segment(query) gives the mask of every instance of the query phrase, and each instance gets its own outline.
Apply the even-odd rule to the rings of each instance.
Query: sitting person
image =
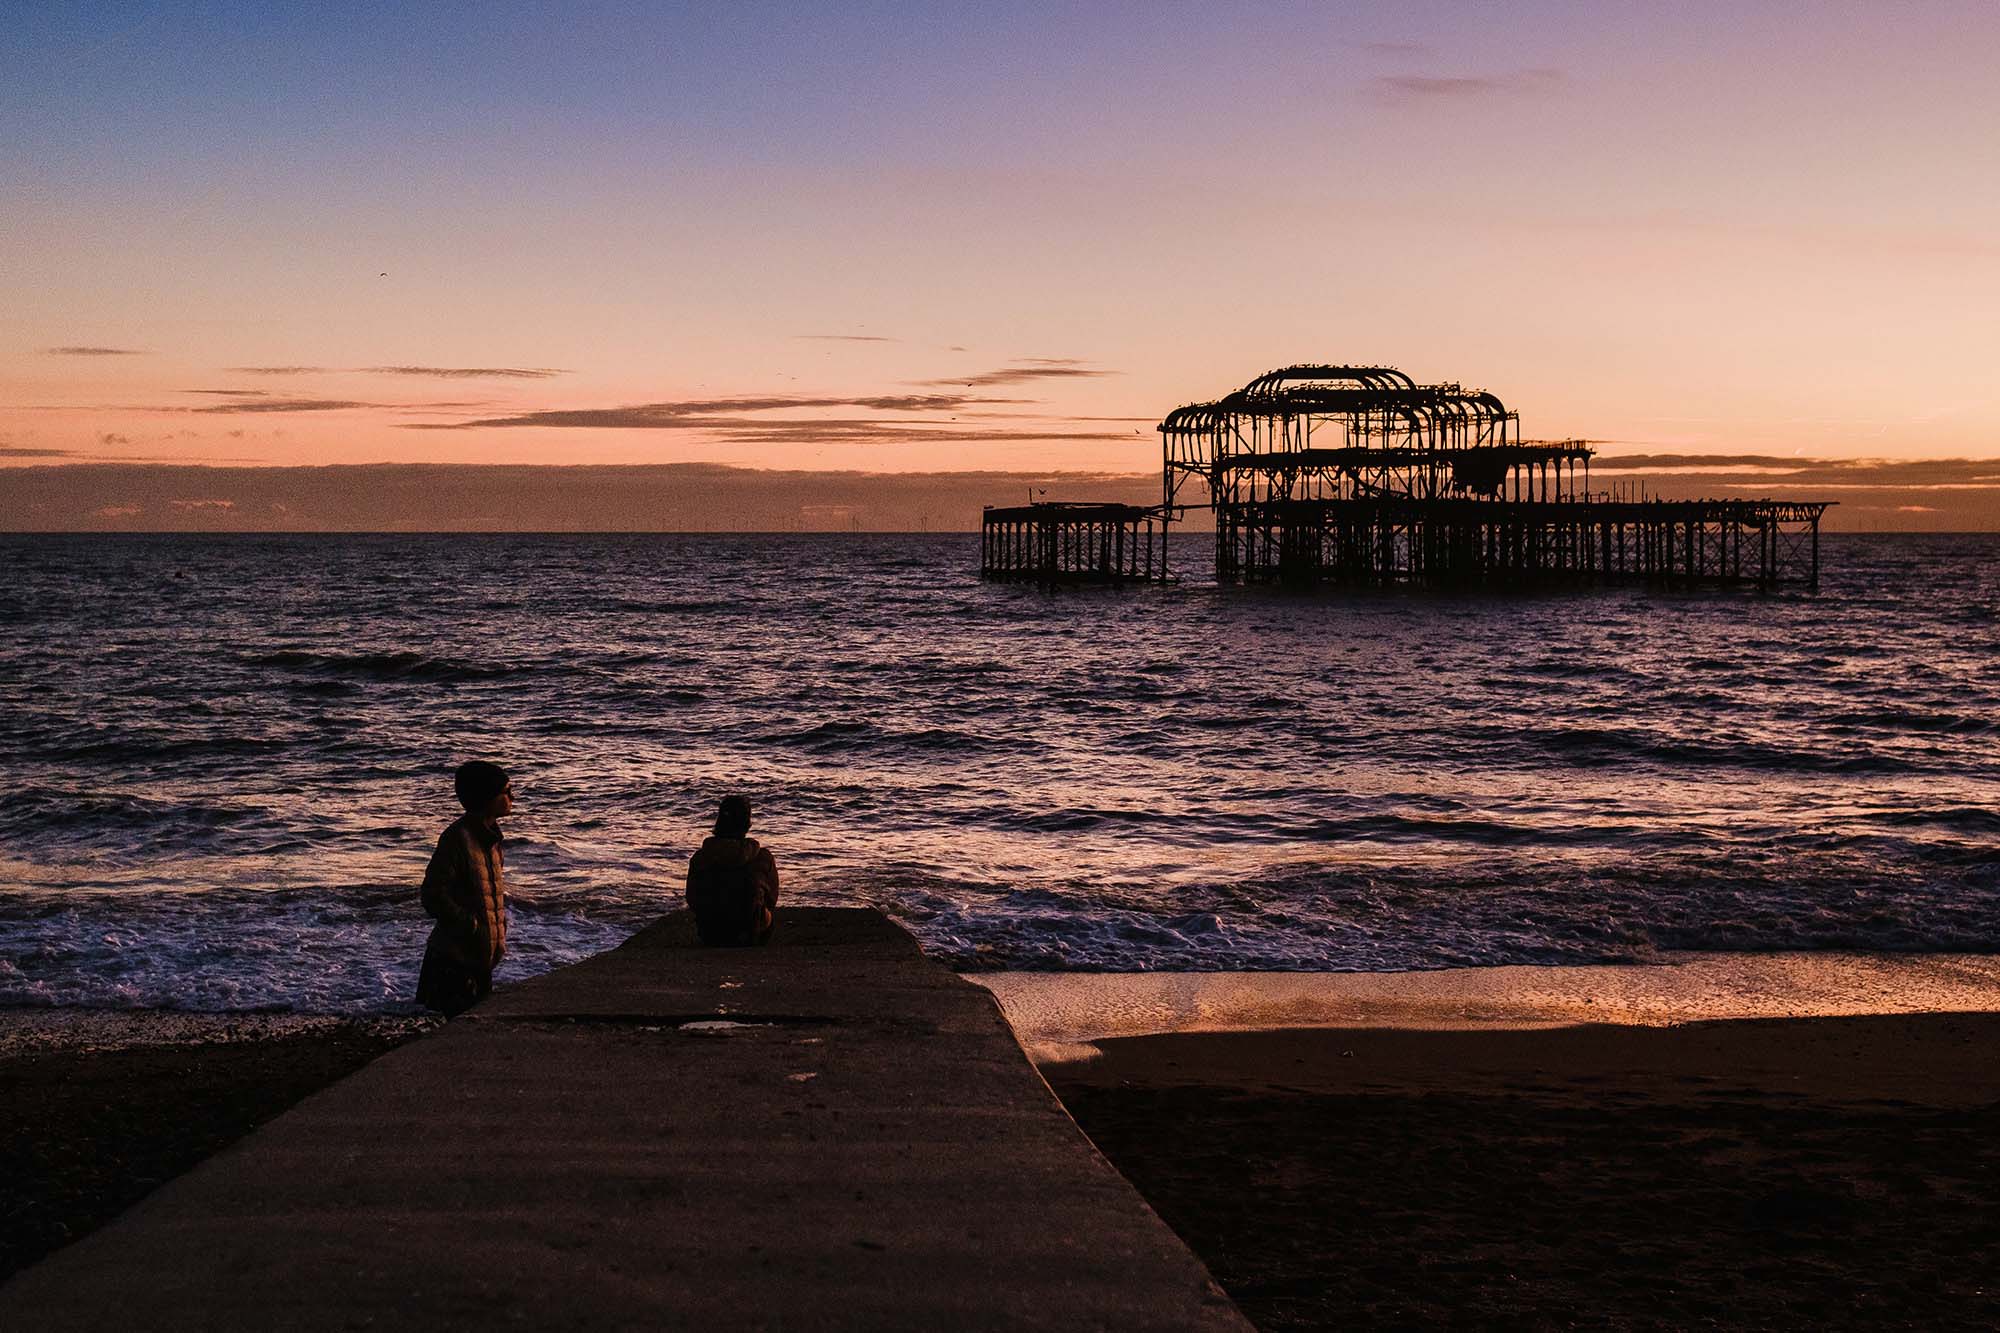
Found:
[[[499,821],[513,810],[511,785],[505,771],[491,762],[474,761],[463,764],[455,773],[455,792],[466,813],[443,832],[424,876],[421,893],[422,908],[437,922],[427,943],[417,989],[418,1003],[449,1016],[463,1012],[491,992],[493,970],[505,955],[507,911]]]
[[[748,835],[752,816],[746,799],[733,795],[722,800],[712,833],[689,861],[686,894],[702,945],[740,946],[766,943],[773,928],[778,894],[778,878],[773,855]]]

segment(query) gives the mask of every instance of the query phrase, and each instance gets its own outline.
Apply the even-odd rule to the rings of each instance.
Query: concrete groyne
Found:
[[[700,950],[685,915],[669,916],[613,951],[502,991],[477,1010],[319,1093],[0,1290],[0,1323],[19,1328],[983,1328],[1248,1328],[1199,1263],[1082,1135],[1028,1062],[989,994],[924,958],[911,936],[871,909],[787,909],[771,948]]]

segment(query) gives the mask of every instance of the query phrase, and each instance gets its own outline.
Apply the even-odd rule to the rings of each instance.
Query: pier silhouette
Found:
[[[1493,395],[1451,383],[1421,385],[1394,367],[1297,365],[1266,373],[1225,398],[1178,408],[1157,427],[1163,439],[1163,498],[1153,507],[1058,501],[983,511],[981,576],[1046,584],[1167,581],[1166,531],[1194,508],[1213,512],[1216,578],[1225,583],[1416,585],[1486,588],[1631,583],[1677,586],[1818,586],[1819,524],[1830,501],[1637,498],[1591,486],[1591,442],[1524,440],[1517,415]]]

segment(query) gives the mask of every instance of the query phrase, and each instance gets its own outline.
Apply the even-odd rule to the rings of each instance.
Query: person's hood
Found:
[[[754,859],[762,849],[755,838],[729,838],[711,836],[705,839],[694,859],[702,863],[723,866],[746,865]]]

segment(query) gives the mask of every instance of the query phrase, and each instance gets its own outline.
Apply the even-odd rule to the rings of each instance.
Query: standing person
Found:
[[[418,1003],[451,1016],[462,1012],[490,993],[493,970],[505,953],[507,922],[501,832],[497,820],[512,813],[513,803],[509,777],[500,766],[485,761],[469,761],[456,769],[455,792],[466,813],[443,831],[425,874],[420,898],[425,912],[436,920],[425,951],[417,991]]]
[[[712,833],[690,860],[685,897],[693,911],[700,940],[704,945],[740,946],[765,943],[773,929],[778,895],[778,877],[772,853],[748,836],[751,820],[750,807],[744,797],[731,795],[722,800]]]

